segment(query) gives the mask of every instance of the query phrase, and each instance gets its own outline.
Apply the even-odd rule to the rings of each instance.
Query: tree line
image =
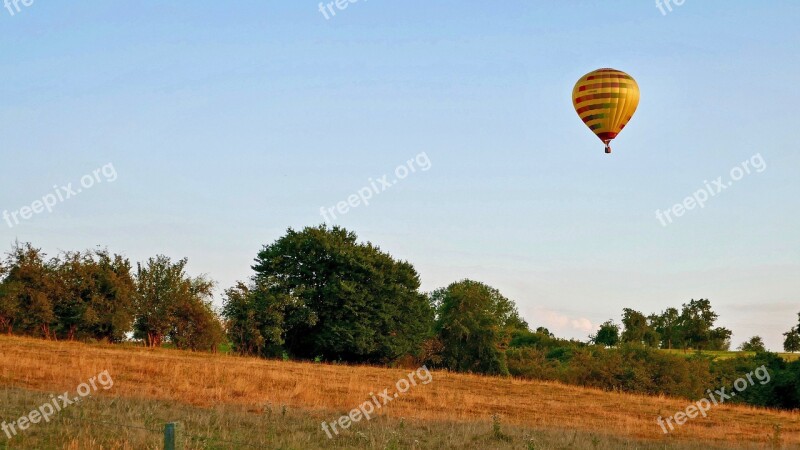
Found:
[[[519,314],[515,304],[496,289],[478,281],[461,280],[427,294],[420,291],[420,277],[410,262],[397,260],[373,244],[359,242],[356,234],[343,228],[322,226],[291,230],[256,253],[252,276],[225,290],[219,311],[212,306],[213,282],[206,277],[186,274],[186,259],[175,261],[161,254],[133,266],[127,258],[104,250],[60,253],[51,259],[30,244],[16,244],[0,265],[0,331],[52,339],[101,340],[116,343],[133,339],[151,347],[167,344],[183,349],[215,351],[223,343],[240,355],[336,362],[408,365],[421,364],[454,371],[556,380],[574,384],[647,393],[655,392],[688,396],[701,392],[714,380],[722,381],[755,360],[740,361],[740,367],[669,354],[657,349],[718,350],[730,348],[731,331],[714,325],[718,317],[705,298],[647,316],[630,308],[623,310],[621,327],[612,321],[605,322],[587,342],[559,339],[542,326],[533,331]],[[795,370],[772,360],[776,371]],[[800,323],[787,336],[797,334]]]
[[[622,315],[622,326],[616,324],[613,320],[609,320],[600,325],[598,332],[590,337],[590,342],[611,347],[623,343],[640,344],[648,347],[664,349],[686,349],[721,351],[730,350],[732,332],[725,327],[713,327],[719,316],[712,309],[709,299],[692,300],[688,303],[683,304],[681,309],[669,308],[659,314],[653,314],[646,316],[640,312],[626,307]],[[800,350],[800,313],[798,313],[798,324],[784,334],[784,351],[793,353]],[[754,352],[765,352],[766,348],[761,336],[753,336],[737,347],[739,351]]]
[[[135,270],[127,258],[104,250],[64,252],[50,258],[29,243],[16,243],[0,266],[0,332],[54,339],[79,340],[95,340],[116,343],[132,338],[140,340],[148,346],[158,346],[167,340],[178,348],[196,350],[215,350],[217,345],[225,339],[223,327],[211,304],[213,283],[204,277],[190,277],[185,272],[186,258],[175,262],[162,254],[137,264]]]
[[[723,327],[713,327],[719,315],[714,312],[708,299],[693,300],[682,305],[681,309],[669,308],[659,314],[646,315],[630,308],[624,308],[622,316],[622,329],[611,320],[602,324],[596,335],[591,336],[593,342],[608,346],[615,346],[620,343],[636,343],[655,348],[670,349],[675,348],[705,350],[729,350],[732,331]]]

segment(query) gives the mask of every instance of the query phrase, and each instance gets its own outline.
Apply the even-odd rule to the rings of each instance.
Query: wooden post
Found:
[[[178,428],[178,422],[171,422],[164,425],[164,450],[176,450],[177,448],[176,444],[177,440]]]

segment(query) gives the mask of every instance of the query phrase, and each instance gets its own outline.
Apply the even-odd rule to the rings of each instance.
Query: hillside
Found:
[[[0,417],[8,422],[27,413],[49,398],[47,393],[75,392],[76,386],[106,369],[113,379],[113,388],[98,390],[78,405],[65,410],[50,424],[41,423],[9,441],[7,448],[36,448],[36,442],[50,442],[56,448],[142,448],[135,442],[147,442],[146,447],[158,448],[159,435],[142,430],[128,435],[113,426],[91,426],[91,422],[104,421],[150,429],[161,427],[160,421],[182,421],[186,433],[225,439],[240,438],[259,448],[317,448],[324,446],[359,448],[551,448],[571,445],[575,448],[616,448],[624,444],[635,444],[640,448],[699,448],[712,444],[723,448],[741,445],[763,449],[779,441],[788,448],[800,448],[800,413],[721,405],[710,410],[708,418],[697,417],[665,436],[655,418],[670,416],[690,405],[688,400],[613,393],[552,383],[439,372],[433,372],[429,384],[419,383],[380,409],[375,419],[358,423],[329,440],[319,424],[323,421],[331,422],[369,399],[371,393],[394,387],[410,370],[264,360],[157,349],[47,341],[4,336],[0,338]],[[186,448],[238,448],[244,444],[207,443],[192,438]],[[495,430],[491,421],[494,414],[498,415]],[[0,447],[8,438],[0,433]]]

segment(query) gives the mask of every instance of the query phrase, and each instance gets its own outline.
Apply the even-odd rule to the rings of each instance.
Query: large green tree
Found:
[[[256,273],[254,280],[259,289],[266,289],[273,295],[265,297],[268,309],[276,306],[269,302],[279,302],[278,308],[283,309],[282,338],[285,348],[294,355],[303,358],[321,357],[330,360],[384,362],[417,351],[431,328],[433,313],[426,297],[419,292],[419,276],[410,263],[396,260],[370,243],[358,243],[356,234],[335,226],[331,228],[322,225],[297,231],[289,229],[286,235],[259,251],[253,267]],[[274,337],[268,342],[278,342]]]
[[[442,346],[442,364],[447,368],[454,371],[508,375],[505,351],[514,333],[518,331],[528,331],[528,324],[521,319],[513,302],[504,296],[496,289],[482,283],[470,280],[464,280],[432,292],[430,301],[435,305],[437,313],[435,329]]]

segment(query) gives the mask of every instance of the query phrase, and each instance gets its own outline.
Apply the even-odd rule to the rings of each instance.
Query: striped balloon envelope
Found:
[[[637,108],[640,96],[638,84],[631,76],[624,72],[608,68],[596,70],[585,75],[576,83],[572,94],[573,104],[579,116],[589,128],[605,145],[605,153],[611,153],[610,141],[616,138],[632,117]]]

